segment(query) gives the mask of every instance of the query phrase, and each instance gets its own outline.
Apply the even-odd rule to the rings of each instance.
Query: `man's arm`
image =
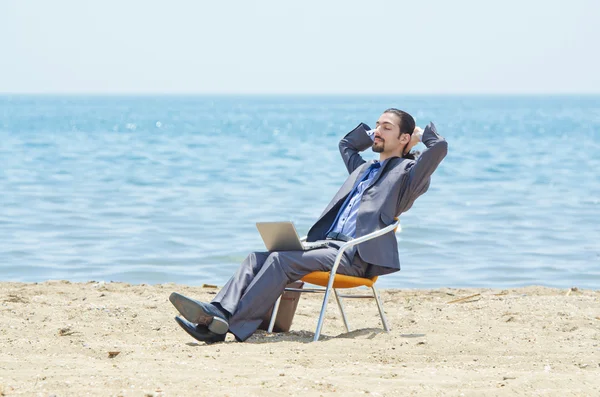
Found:
[[[401,202],[403,198],[412,199],[415,194],[419,195],[425,192],[429,185],[430,177],[447,154],[448,145],[445,139],[438,134],[434,124],[430,123],[425,129],[420,138],[427,148],[423,151],[409,171],[407,186],[400,198]]]
[[[339,143],[339,149],[343,160],[350,174],[366,161],[360,156],[359,152],[367,149],[373,145],[373,140],[369,135],[370,127],[363,123],[360,123],[357,127],[345,136]]]

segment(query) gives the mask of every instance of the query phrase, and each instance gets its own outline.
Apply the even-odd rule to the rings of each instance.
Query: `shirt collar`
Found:
[[[374,160],[374,162],[370,165],[379,164],[380,164],[380,168],[383,168],[391,158],[389,158],[385,160],[382,162],[378,162],[380,161]]]

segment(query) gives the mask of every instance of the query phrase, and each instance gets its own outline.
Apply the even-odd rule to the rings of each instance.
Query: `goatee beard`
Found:
[[[372,146],[372,151],[376,153],[382,153],[384,150],[384,144],[379,145],[376,143],[375,142]]]

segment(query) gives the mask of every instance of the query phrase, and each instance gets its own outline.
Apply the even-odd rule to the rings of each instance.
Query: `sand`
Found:
[[[208,345],[196,342],[179,328],[173,320],[176,312],[167,299],[171,291],[176,291],[204,300],[210,300],[218,289],[169,284],[159,285],[131,285],[123,283],[72,283],[65,281],[50,281],[42,283],[0,283],[0,396],[26,395],[37,396],[333,396],[398,396],[407,395],[430,396],[587,396],[600,396],[600,290],[564,290],[536,287],[503,290],[481,289],[383,290],[382,296],[392,331],[383,333],[374,301],[361,299],[348,301],[346,305],[354,332],[346,332],[333,299],[329,308],[321,342],[311,343],[322,295],[303,294],[290,333],[277,334],[257,333],[244,343],[235,342],[231,335],[224,343]],[[450,304],[454,300],[476,294],[473,298]],[[119,352],[111,358],[108,352]]]

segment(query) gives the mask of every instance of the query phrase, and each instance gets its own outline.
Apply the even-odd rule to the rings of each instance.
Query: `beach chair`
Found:
[[[378,237],[389,232],[401,232],[400,220],[396,218],[394,223],[382,229],[344,243],[340,248],[330,272],[313,272],[302,278],[302,282],[320,286],[326,288],[312,288],[308,289],[298,288],[286,288],[285,291],[320,293],[325,293],[324,298],[313,341],[318,341],[321,331],[329,298],[332,290],[336,298],[347,332],[351,331],[342,300],[342,298],[366,298],[375,299],[379,312],[384,330],[388,333],[390,329],[387,322],[381,300],[378,292],[374,285],[378,277],[366,278],[336,274],[338,268],[344,251],[355,245]],[[350,294],[348,295],[339,293],[337,289],[343,289],[354,288],[363,286],[371,289],[371,294],[364,295]],[[280,295],[274,306],[270,320],[268,331],[272,333],[281,299]],[[300,240],[305,241],[307,237],[304,237]]]

